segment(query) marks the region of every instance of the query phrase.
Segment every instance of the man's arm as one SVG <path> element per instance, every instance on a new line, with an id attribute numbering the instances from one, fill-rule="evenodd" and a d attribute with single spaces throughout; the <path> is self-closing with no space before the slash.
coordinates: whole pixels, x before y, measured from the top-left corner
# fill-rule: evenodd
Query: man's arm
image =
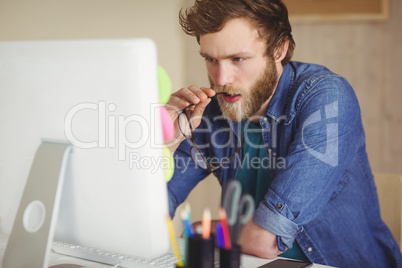
<path id="1" fill-rule="evenodd" d="M 339 181 L 361 144 L 359 137 L 363 135 L 359 108 L 357 100 L 352 89 L 345 80 L 338 78 L 327 78 L 305 95 L 294 120 L 298 120 L 298 125 L 286 155 L 282 155 L 286 164 L 283 168 L 276 169 L 274 179 L 267 193 L 255 212 L 252 224 L 259 226 L 264 230 L 259 233 L 257 227 L 247 227 L 242 234 L 245 252 L 258 256 L 264 254 L 269 257 L 274 257 L 277 249 L 284 251 L 292 246 L 296 236 L 303 226 L 313 220 L 320 214 L 336 189 Z M 262 247 L 269 247 L 264 252 L 260 252 Z M 249 243 L 256 245 L 247 245 Z"/>
<path id="2" fill-rule="evenodd" d="M 278 250 L 276 239 L 276 235 L 266 230 L 258 225 L 251 219 L 244 227 L 240 236 L 238 244 L 240 245 L 243 253 L 256 256 L 261 258 L 272 259 L 283 252 Z"/>

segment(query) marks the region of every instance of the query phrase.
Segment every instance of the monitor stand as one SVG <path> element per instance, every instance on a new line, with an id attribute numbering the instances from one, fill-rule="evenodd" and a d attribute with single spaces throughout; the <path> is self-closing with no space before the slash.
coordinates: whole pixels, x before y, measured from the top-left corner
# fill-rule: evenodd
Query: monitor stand
<path id="1" fill-rule="evenodd" d="M 71 145 L 66 143 L 43 141 L 36 152 L 14 222 L 4 255 L 2 266 L 3 268 L 26 267 L 40 267 L 47 268 L 48 257 L 56 223 L 60 197 L 68 159 L 71 151 Z"/>

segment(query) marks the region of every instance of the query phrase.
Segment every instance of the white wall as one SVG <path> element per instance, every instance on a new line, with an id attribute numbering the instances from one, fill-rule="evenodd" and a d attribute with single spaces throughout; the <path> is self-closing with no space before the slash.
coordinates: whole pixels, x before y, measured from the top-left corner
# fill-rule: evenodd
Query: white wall
<path id="1" fill-rule="evenodd" d="M 158 48 L 159 62 L 167 71 L 173 82 L 173 88 L 181 87 L 184 82 L 184 48 L 183 39 L 184 35 L 178 23 L 178 11 L 182 5 L 182 0 L 71 0 L 0 0 L 0 40 L 24 40 L 47 39 L 89 39 L 114 38 L 151 37 L 156 43 Z"/>

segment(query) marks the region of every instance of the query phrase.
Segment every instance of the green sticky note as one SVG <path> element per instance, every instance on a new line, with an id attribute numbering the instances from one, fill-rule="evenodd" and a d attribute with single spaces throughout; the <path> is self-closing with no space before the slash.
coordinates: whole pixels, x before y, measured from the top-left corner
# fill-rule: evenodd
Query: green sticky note
<path id="1" fill-rule="evenodd" d="M 160 66 L 158 66 L 158 79 L 159 91 L 160 101 L 163 105 L 167 103 L 170 97 L 172 88 L 172 84 L 170 79 L 166 71 Z"/>
<path id="2" fill-rule="evenodd" d="M 172 154 L 170 150 L 166 147 L 164 147 L 163 150 L 163 154 L 164 162 L 163 160 L 164 165 L 164 169 L 166 182 L 170 181 L 171 177 L 172 178 L 174 171 L 174 159 Z"/>

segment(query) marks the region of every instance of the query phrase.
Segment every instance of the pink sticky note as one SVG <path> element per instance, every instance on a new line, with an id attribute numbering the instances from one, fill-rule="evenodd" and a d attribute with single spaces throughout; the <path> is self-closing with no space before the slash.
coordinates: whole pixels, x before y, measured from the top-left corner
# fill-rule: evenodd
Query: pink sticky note
<path id="1" fill-rule="evenodd" d="M 163 134 L 163 138 L 165 141 L 169 140 L 173 138 L 175 133 L 174 126 L 174 125 L 165 107 L 161 106 L 163 107 L 160 107 L 160 112 L 162 127 Z"/>

